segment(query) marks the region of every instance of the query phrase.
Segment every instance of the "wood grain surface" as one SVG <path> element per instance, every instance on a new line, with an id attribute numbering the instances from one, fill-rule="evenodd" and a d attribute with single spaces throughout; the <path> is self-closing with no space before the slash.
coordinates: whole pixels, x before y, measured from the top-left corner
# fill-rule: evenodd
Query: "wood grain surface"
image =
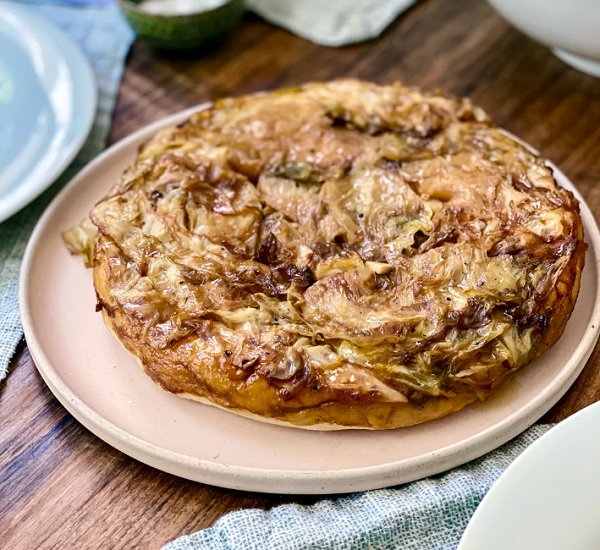
<path id="1" fill-rule="evenodd" d="M 146 124 L 183 109 L 219 97 L 350 75 L 383 83 L 399 80 L 428 89 L 441 88 L 458 95 L 469 95 L 489 113 L 496 123 L 524 139 L 561 167 L 581 191 L 594 213 L 600 217 L 600 81 L 568 68 L 547 50 L 508 26 L 483 0 L 422 0 L 396 21 L 378 40 L 340 49 L 319 47 L 249 15 L 218 49 L 203 56 L 167 57 L 138 42 L 132 47 L 117 100 L 110 142 L 114 142 Z M 226 512 L 247 507 L 267 508 L 285 502 L 313 502 L 317 498 L 252 494 L 216 488 L 183 480 L 139 463 L 108 446 L 76 422 L 54 398 L 35 369 L 25 344 L 16 355 L 9 378 L 0 385 L 0 545 L 2 549 L 75 548 L 157 548 L 175 537 L 207 527 Z M 558 421 L 600 398 L 600 359 L 597 347 L 578 381 L 542 421 Z"/>

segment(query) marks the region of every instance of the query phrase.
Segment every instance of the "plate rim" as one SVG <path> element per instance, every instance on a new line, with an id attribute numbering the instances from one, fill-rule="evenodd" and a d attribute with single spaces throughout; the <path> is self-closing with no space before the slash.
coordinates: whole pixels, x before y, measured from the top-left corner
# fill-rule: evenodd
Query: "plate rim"
<path id="1" fill-rule="evenodd" d="M 471 550 L 479 547 L 471 538 L 476 536 L 477 532 L 475 530 L 480 522 L 479 517 L 483 514 L 489 515 L 487 503 L 492 499 L 497 500 L 498 486 L 504 486 L 503 479 L 512 479 L 517 471 L 521 470 L 521 464 L 531 462 L 529 457 L 533 454 L 538 455 L 540 449 L 548 446 L 549 442 L 562 437 L 563 433 L 577 425 L 582 421 L 582 417 L 594 416 L 600 416 L 600 401 L 595 401 L 554 425 L 526 448 L 515 458 L 492 484 L 476 508 L 469 520 L 461 536 L 457 550 Z"/>
<path id="2" fill-rule="evenodd" d="M 222 487 L 264 493 L 309 494 L 338 494 L 387 487 L 412 481 L 443 472 L 477 458 L 500 446 L 524 431 L 542 416 L 564 395 L 583 369 L 593 350 L 600 330 L 600 233 L 593 214 L 573 183 L 553 163 L 547 161 L 559 183 L 573 192 L 579 202 L 588 244 L 597 265 L 595 284 L 596 295 L 588 327 L 576 347 L 576 360 L 572 356 L 561 369 L 559 375 L 522 409 L 514 412 L 501 421 L 469 437 L 451 445 L 401 460 L 378 465 L 330 471 L 314 471 L 294 470 L 292 480 L 290 471 L 222 464 L 166 449 L 135 435 L 107 420 L 85 403 L 63 383 L 48 357 L 38 343 L 28 300 L 30 268 L 35 259 L 37 246 L 46 226 L 71 190 L 86 180 L 87 176 L 107 159 L 134 144 L 146 140 L 160 129 L 178 124 L 195 113 L 210 106 L 212 102 L 206 102 L 171 115 L 144 126 L 106 149 L 78 173 L 56 196 L 37 223 L 26 248 L 20 276 L 19 299 L 23 328 L 32 357 L 38 371 L 54 395 L 81 424 L 98 437 L 127 455 L 149 465 L 177 476 Z M 510 137 L 532 149 L 529 145 L 509 132 L 502 130 Z"/>
<path id="3" fill-rule="evenodd" d="M 77 98 L 87 97 L 86 101 L 76 100 L 81 106 L 88 102 L 87 112 L 77 113 L 77 118 L 84 121 L 80 134 L 72 140 L 61 162 L 55 162 L 50 170 L 33 185 L 29 192 L 14 197 L 22 187 L 23 182 L 5 196 L 0 204 L 0 223 L 9 219 L 37 198 L 59 178 L 81 150 L 92 129 L 98 105 L 98 93 L 95 75 L 90 63 L 83 53 L 78 44 L 56 25 L 29 9 L 4 2 L 0 2 L 3 12 L 11 12 L 33 31 L 43 29 L 43 33 L 35 32 L 38 44 L 42 47 L 50 41 L 65 61 L 71 75 L 77 74 Z M 31 176 L 27 175 L 25 181 Z M 82 93 L 82 88 L 87 90 Z M 70 122 L 72 124 L 73 116 Z"/>

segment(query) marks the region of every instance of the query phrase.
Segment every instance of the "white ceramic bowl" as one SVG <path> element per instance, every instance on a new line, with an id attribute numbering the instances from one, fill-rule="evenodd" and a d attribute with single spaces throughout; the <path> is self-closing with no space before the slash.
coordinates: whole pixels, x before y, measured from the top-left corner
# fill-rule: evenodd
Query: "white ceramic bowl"
<path id="1" fill-rule="evenodd" d="M 600 78 L 600 0 L 487 0 L 497 11 L 517 28 L 532 38 L 550 47 L 559 58 L 571 66 L 586 73 Z"/>

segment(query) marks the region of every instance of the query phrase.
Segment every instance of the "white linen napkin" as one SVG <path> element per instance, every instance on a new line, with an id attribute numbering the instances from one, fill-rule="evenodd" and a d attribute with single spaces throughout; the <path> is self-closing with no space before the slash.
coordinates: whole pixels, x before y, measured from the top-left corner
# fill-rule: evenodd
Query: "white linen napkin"
<path id="1" fill-rule="evenodd" d="M 377 37 L 398 15 L 410 7 L 417 0 L 246 0 L 246 4 L 249 9 L 273 24 L 283 27 L 292 32 L 318 44 L 337 47 L 360 42 Z"/>

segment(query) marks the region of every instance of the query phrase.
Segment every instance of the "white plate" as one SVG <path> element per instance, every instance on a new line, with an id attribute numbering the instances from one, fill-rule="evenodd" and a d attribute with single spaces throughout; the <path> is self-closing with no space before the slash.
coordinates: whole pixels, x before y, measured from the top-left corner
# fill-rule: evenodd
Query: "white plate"
<path id="1" fill-rule="evenodd" d="M 96 89 L 92 70 L 77 46 L 61 32 L 45 20 L 25 8 L 0 2 L 0 222 L 8 218 L 44 191 L 64 170 L 82 146 L 90 130 L 96 107 Z"/>
<path id="2" fill-rule="evenodd" d="M 579 299 L 562 340 L 547 354 L 527 367 L 490 399 L 439 420 L 414 427 L 384 432 L 361 431 L 315 432 L 266 424 L 173 396 L 155 386 L 103 325 L 101 316 L 94 312 L 95 298 L 90 271 L 84 268 L 80 259 L 68 255 L 59 233 L 80 221 L 112 185 L 135 156 L 138 146 L 162 127 L 178 124 L 189 116 L 196 108 L 153 124 L 118 143 L 95 160 L 62 191 L 40 221 L 27 248 L 21 278 L 20 299 L 23 324 L 30 351 L 43 378 L 59 400 L 86 427 L 113 446 L 136 459 L 179 476 L 219 486 L 263 492 L 288 493 L 340 493 L 390 486 L 432 475 L 464 463 L 498 447 L 540 418 L 565 392 L 582 369 L 597 339 L 600 322 L 597 261 L 600 257 L 600 233 L 588 208 L 582 201 L 582 214 L 589 246 Z M 563 185 L 575 191 L 564 175 L 557 171 L 556 176 Z"/>
<path id="3" fill-rule="evenodd" d="M 511 550 L 516 549 L 539 550 L 595 550 L 600 548 L 600 475 L 598 469 L 600 462 L 600 403 L 596 403 L 570 417 L 553 428 L 530 446 L 512 463 L 491 488 L 480 504 L 468 525 L 457 550 Z"/>

